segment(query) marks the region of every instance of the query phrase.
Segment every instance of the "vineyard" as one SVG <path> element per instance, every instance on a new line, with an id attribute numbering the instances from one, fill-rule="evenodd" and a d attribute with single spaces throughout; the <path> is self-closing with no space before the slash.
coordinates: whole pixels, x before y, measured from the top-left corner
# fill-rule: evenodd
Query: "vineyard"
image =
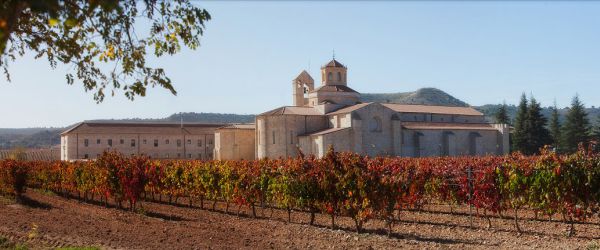
<path id="1" fill-rule="evenodd" d="M 287 211 L 288 221 L 296 210 L 310 214 L 310 226 L 314 223 L 316 214 L 328 215 L 331 227 L 336 228 L 336 218 L 343 216 L 353 220 L 356 231 L 360 232 L 367 221 L 374 219 L 384 221 L 388 234 L 392 232 L 392 225 L 399 220 L 400 211 L 418 209 L 429 204 L 441 204 L 472 207 L 477 215 L 487 219 L 488 227 L 493 227 L 490 216 L 512 217 L 516 231 L 521 232 L 519 214 L 525 210 L 534 212 L 536 217 L 560 215 L 564 223 L 570 225 L 570 234 L 575 234 L 575 223 L 584 223 L 594 217 L 600 217 L 600 155 L 581 150 L 573 155 L 560 155 L 544 150 L 540 156 L 525 156 L 518 154 L 503 156 L 419 158 L 370 158 L 351 153 L 338 153 L 331 150 L 321 159 L 306 157 L 290 159 L 243 161 L 162 161 L 139 157 L 128 158 L 114 152 L 105 152 L 98 160 L 82 162 L 36 161 L 0 160 L 0 194 L 12 196 L 19 200 L 25 188 L 34 188 L 84 200 L 93 200 L 107 205 L 111 202 L 119 207 L 135 210 L 140 200 L 176 203 L 183 200 L 202 209 L 215 210 L 217 202 L 226 203 L 226 212 L 246 207 L 255 218 L 257 207 Z"/>

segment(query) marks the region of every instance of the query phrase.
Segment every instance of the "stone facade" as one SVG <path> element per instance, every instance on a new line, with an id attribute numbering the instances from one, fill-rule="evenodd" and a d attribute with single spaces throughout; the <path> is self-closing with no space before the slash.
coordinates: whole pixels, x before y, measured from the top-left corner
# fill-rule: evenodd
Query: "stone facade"
<path id="1" fill-rule="evenodd" d="M 145 155 L 155 158 L 208 159 L 230 160 L 264 158 L 295 157 L 300 151 L 322 157 L 331 145 L 337 151 L 349 151 L 371 156 L 398 156 L 409 157 L 507 154 L 509 150 L 509 129 L 507 125 L 486 123 L 483 114 L 470 107 L 415 105 L 388 103 L 360 103 L 360 93 L 347 86 L 347 67 L 334 59 L 321 68 L 321 86 L 315 88 L 313 78 L 304 70 L 292 82 L 292 106 L 285 106 L 258 115 L 254 124 L 236 124 L 232 125 L 189 123 L 147 123 L 85 122 L 79 124 L 61 134 L 61 160 L 94 159 L 108 149 L 115 149 L 127 155 Z"/>
<path id="2" fill-rule="evenodd" d="M 255 158 L 255 128 L 254 124 L 235 124 L 219 128 L 215 131 L 215 160 L 251 160 Z"/>
<path id="3" fill-rule="evenodd" d="M 314 80 L 305 70 L 293 82 L 293 106 L 282 107 L 258 115 L 256 119 L 256 158 L 294 157 L 300 151 L 322 157 L 331 145 L 337 151 L 350 151 L 372 156 L 400 156 L 411 157 L 467 155 L 499 155 L 508 153 L 508 126 L 504 124 L 494 124 L 486 123 L 483 114 L 470 107 L 458 107 L 380 103 L 359 103 L 360 94 L 347 86 L 347 68 L 334 59 L 321 68 L 322 86 L 314 88 Z"/>
<path id="4" fill-rule="evenodd" d="M 224 124 L 182 123 L 154 122 L 106 122 L 84 121 L 63 132 L 61 136 L 61 160 L 95 159 L 106 150 L 115 150 L 126 155 L 145 155 L 152 158 L 165 159 L 213 159 L 214 150 L 215 130 Z"/>

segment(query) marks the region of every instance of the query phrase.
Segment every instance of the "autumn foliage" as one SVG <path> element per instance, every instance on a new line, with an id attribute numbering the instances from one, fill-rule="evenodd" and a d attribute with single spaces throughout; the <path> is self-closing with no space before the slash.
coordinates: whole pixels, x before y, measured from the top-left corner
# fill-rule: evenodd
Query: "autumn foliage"
<path id="1" fill-rule="evenodd" d="M 600 216 L 600 155 L 581 150 L 572 155 L 560 155 L 544 150 L 540 156 L 526 156 L 515 154 L 505 156 L 406 158 L 374 158 L 330 150 L 325 157 L 318 159 L 311 156 L 297 158 L 247 161 L 219 161 L 153 160 L 143 157 L 127 158 L 115 152 L 107 152 L 96 161 L 76 162 L 30 162 L 0 161 L 0 190 L 5 193 L 21 192 L 25 185 L 64 194 L 76 195 L 83 199 L 99 199 L 105 202 L 112 201 L 119 206 L 126 201 L 132 210 L 141 198 L 174 202 L 185 196 L 191 207 L 195 202 L 201 208 L 215 209 L 216 202 L 224 202 L 228 213 L 231 205 L 249 207 L 256 217 L 256 207 L 285 209 L 290 213 L 297 210 L 310 212 L 312 225 L 316 213 L 329 214 L 333 228 L 337 216 L 347 216 L 354 220 L 358 232 L 369 219 L 379 219 L 386 222 L 390 232 L 399 210 L 418 209 L 430 203 L 455 205 L 470 205 L 486 214 L 513 214 L 516 229 L 520 232 L 518 214 L 521 209 L 527 209 L 541 215 L 561 215 L 565 222 L 584 221 L 592 216 Z M 205 201 L 210 201 L 212 206 L 205 206 Z"/>

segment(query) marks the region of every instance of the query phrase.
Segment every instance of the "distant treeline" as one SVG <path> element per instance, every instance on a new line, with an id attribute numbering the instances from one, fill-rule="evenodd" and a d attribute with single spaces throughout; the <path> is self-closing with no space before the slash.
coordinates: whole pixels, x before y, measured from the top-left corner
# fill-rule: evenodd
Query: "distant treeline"
<path id="1" fill-rule="evenodd" d="M 483 113 L 484 113 L 487 119 L 492 122 L 496 122 L 494 117 L 502 105 L 503 104 L 485 104 L 487 105 L 473 107 Z M 595 107 L 593 106 L 585 108 L 585 111 L 588 115 L 589 120 L 592 124 L 596 124 L 600 123 L 599 116 L 600 118 L 600 107 Z M 506 105 L 507 114 L 511 122 L 515 120 L 518 108 L 516 105 Z M 559 120 L 561 123 L 564 122 L 566 115 L 569 111 L 569 107 L 565 107 L 563 108 L 557 108 L 559 116 Z M 552 115 L 552 106 L 541 107 L 541 114 L 549 120 Z"/>

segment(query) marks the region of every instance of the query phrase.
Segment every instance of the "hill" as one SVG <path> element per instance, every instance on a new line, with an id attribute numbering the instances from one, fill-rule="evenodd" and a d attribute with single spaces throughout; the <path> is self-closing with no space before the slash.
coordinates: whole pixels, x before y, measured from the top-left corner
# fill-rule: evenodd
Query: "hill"
<path id="1" fill-rule="evenodd" d="M 361 101 L 364 102 L 400 103 L 405 104 L 417 104 L 432 105 L 455 106 L 459 106 L 464 107 L 470 105 L 452 96 L 441 90 L 434 88 L 422 88 L 413 92 L 395 93 L 367 93 L 361 94 Z"/>
<path id="2" fill-rule="evenodd" d="M 35 129 L 25 128 L 23 129 L 6 129 L 0 130 L 0 149 L 11 149 L 16 147 L 33 148 L 48 148 L 60 144 L 60 133 L 65 128 L 55 128 Z M 33 133 L 32 130 L 38 131 Z"/>
<path id="3" fill-rule="evenodd" d="M 179 113 L 173 114 L 161 120 L 166 121 L 180 121 L 183 117 L 183 121 L 192 122 L 222 123 L 253 123 L 254 121 L 255 115 L 241 114 L 235 114 L 213 113 L 203 113 L 187 112 L 185 113 Z"/>

